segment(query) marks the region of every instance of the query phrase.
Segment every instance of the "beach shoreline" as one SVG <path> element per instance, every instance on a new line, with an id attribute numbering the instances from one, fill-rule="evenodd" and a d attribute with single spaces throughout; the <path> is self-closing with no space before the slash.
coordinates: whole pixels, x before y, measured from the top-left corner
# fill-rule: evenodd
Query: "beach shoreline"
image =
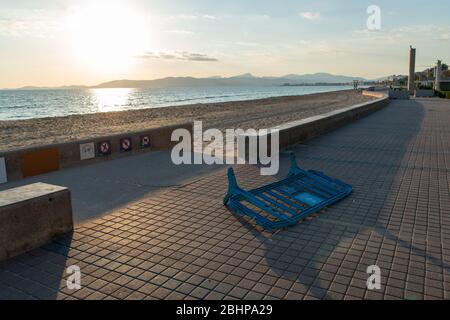
<path id="1" fill-rule="evenodd" d="M 285 123 L 303 119 L 375 99 L 371 97 L 365 96 L 350 90 L 346 90 L 297 96 L 287 96 L 250 100 L 176 106 L 89 114 L 58 117 L 0 121 L 0 151 L 8 151 L 12 149 L 73 141 L 98 137 L 106 135 L 123 133 L 182 123 L 197 120 L 203 121 L 203 129 L 214 128 L 222 130 L 229 128 L 255 129 L 270 128 Z"/>

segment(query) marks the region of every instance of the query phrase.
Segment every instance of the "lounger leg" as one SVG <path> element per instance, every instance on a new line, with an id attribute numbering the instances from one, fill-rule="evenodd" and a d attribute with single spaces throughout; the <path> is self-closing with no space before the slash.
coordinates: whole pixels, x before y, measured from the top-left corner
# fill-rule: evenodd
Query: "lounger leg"
<path id="1" fill-rule="evenodd" d="M 239 189 L 236 178 L 234 172 L 234 170 L 230 167 L 227 172 L 228 182 L 228 191 L 225 197 L 224 198 L 224 204 L 226 205 L 231 197 L 236 194 L 236 190 Z"/>
<path id="2" fill-rule="evenodd" d="M 294 152 L 290 152 L 290 160 L 291 166 L 289 171 L 288 176 L 291 176 L 299 173 L 301 170 L 298 165 L 296 159 L 295 153 Z"/>

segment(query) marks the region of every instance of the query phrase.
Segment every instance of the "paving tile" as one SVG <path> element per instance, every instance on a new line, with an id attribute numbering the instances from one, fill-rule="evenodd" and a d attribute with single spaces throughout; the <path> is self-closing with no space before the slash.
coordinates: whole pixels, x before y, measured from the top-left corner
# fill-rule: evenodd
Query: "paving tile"
<path id="1" fill-rule="evenodd" d="M 243 299 L 249 291 L 248 289 L 243 288 L 236 286 L 229 292 L 229 295 L 238 299 Z"/>
<path id="2" fill-rule="evenodd" d="M 210 291 L 210 290 L 200 287 L 196 287 L 191 291 L 189 295 L 194 297 L 198 299 L 203 299 Z"/>
<path id="3" fill-rule="evenodd" d="M 256 292 L 250 291 L 245 297 L 244 299 L 249 300 L 261 300 L 264 296 L 263 294 Z"/>
<path id="4" fill-rule="evenodd" d="M 167 297 L 171 292 L 171 290 L 161 287 L 160 287 L 151 293 L 152 298 L 153 297 L 159 299 L 163 299 Z"/>
<path id="5" fill-rule="evenodd" d="M 286 294 L 285 299 L 288 300 L 303 300 L 304 295 L 302 294 L 291 291 L 290 291 Z"/>
<path id="6" fill-rule="evenodd" d="M 176 291 L 177 291 L 183 294 L 188 295 L 195 289 L 195 286 L 191 284 L 188 283 L 184 283 L 177 287 Z"/>
<path id="7" fill-rule="evenodd" d="M 118 290 L 114 291 L 111 295 L 115 298 L 122 300 L 128 298 L 133 292 L 132 290 L 122 286 Z"/>
<path id="8" fill-rule="evenodd" d="M 209 292 L 207 296 L 206 295 L 205 299 L 210 300 L 222 300 L 225 296 L 224 294 L 219 292 L 214 291 L 210 291 L 212 292 Z"/>
<path id="9" fill-rule="evenodd" d="M 268 293 L 270 296 L 275 298 L 280 299 L 284 298 L 288 291 L 288 290 L 277 287 L 272 287 Z"/>
<path id="10" fill-rule="evenodd" d="M 157 289 L 158 289 L 158 286 L 151 283 L 147 283 L 138 289 L 138 291 L 146 295 L 150 295 L 152 293 Z"/>
<path id="11" fill-rule="evenodd" d="M 92 294 L 90 294 L 87 298 L 86 296 L 86 300 L 102 300 L 106 298 L 107 296 L 107 295 L 100 292 L 101 291 L 96 291 L 94 290 Z"/>
<path id="12" fill-rule="evenodd" d="M 222 282 L 218 284 L 214 290 L 219 292 L 225 295 L 229 293 L 233 288 L 233 286 L 227 283 L 223 282 Z"/>
<path id="13" fill-rule="evenodd" d="M 252 291 L 262 294 L 267 294 L 272 287 L 268 285 L 260 283 L 258 283 L 253 287 Z"/>

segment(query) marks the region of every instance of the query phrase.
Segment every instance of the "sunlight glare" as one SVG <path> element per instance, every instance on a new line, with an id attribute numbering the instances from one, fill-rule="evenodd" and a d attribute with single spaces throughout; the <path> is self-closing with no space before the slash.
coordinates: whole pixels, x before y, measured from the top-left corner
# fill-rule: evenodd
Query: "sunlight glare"
<path id="1" fill-rule="evenodd" d="M 96 89 L 90 89 L 92 95 L 91 97 L 93 105 L 97 108 L 95 112 L 101 112 L 118 111 L 126 109 L 129 105 L 129 95 L 135 90 L 130 88 L 100 88 Z"/>
<path id="2" fill-rule="evenodd" d="M 100 2 L 95 4 L 89 4 L 83 7 L 73 8 L 67 22 L 70 34 L 71 46 L 72 54 L 84 65 L 88 67 L 97 69 L 106 68 L 110 70 L 118 70 L 127 66 L 133 57 L 143 53 L 149 40 L 149 18 L 143 15 L 130 6 L 125 5 L 105 3 Z"/>

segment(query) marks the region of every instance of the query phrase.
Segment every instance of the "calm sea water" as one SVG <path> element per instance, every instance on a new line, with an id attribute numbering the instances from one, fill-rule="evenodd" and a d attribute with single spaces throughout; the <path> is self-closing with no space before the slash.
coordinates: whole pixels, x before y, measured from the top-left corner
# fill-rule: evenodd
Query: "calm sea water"
<path id="1" fill-rule="evenodd" d="M 12 120 L 94 113 L 102 112 L 161 107 L 199 103 L 207 103 L 255 99 L 280 96 L 298 95 L 350 89 L 350 86 L 300 86 L 296 87 L 267 86 L 263 87 L 210 87 L 162 88 L 130 89 L 132 88 L 108 89 L 55 90 L 0 90 L 0 120 Z"/>

